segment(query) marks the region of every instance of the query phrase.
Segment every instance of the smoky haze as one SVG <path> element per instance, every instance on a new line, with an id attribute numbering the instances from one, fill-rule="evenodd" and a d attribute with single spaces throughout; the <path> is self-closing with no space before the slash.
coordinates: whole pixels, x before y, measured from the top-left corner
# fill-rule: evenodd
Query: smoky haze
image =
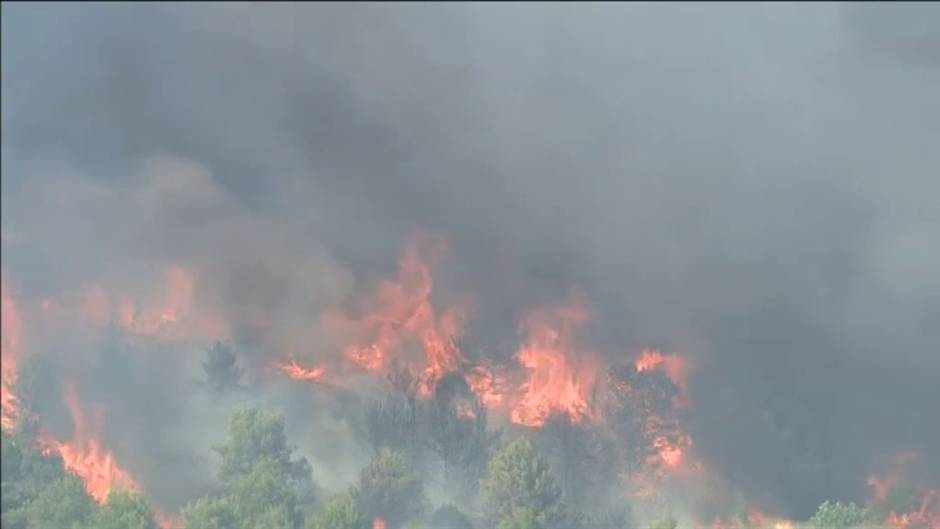
<path id="1" fill-rule="evenodd" d="M 471 338 L 497 350 L 516 339 L 519 315 L 532 307 L 564 300 L 573 287 L 582 289 L 591 309 L 591 343 L 614 364 L 646 345 L 682 352 L 694 362 L 692 438 L 705 460 L 760 505 L 789 516 L 806 516 L 824 499 L 854 499 L 866 494 L 865 478 L 880 461 L 903 451 L 921 452 L 925 476 L 940 477 L 940 421 L 933 420 L 940 397 L 940 152 L 940 6 L 933 4 L 702 5 L 698 4 L 363 4 L 189 5 L 3 4 L 2 211 L 4 273 L 23 300 L 69 295 L 106 280 L 147 297 L 167 266 L 183 265 L 200 277 L 196 297 L 223 314 L 243 362 L 262 373 L 268 354 L 301 342 L 315 351 L 333 346 L 317 329 L 318 314 L 360 288 L 364 278 L 394 275 L 398 255 L 409 234 L 426 229 L 447 237 L 448 251 L 435 278 L 435 297 L 472 299 Z M 117 342 L 66 350 L 46 336 L 42 381 L 52 389 L 74 371 L 109 411 L 106 436 L 161 504 L 178 505 L 211 480 L 207 446 L 224 430 L 227 402 L 214 402 L 194 388 L 203 350 L 121 353 Z M 311 457 L 320 486 L 348 478 L 366 456 L 327 439 L 350 435 L 343 420 L 344 398 L 313 395 L 283 383 L 243 398 L 277 402 L 286 408 L 292 436 Z M 55 389 L 37 407 L 53 416 L 60 397 Z"/>

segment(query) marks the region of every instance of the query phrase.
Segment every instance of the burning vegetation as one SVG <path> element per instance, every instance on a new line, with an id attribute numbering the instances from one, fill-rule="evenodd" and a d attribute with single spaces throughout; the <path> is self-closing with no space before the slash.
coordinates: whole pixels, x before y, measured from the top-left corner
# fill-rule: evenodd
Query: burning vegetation
<path id="1" fill-rule="evenodd" d="M 0 316 L 0 529 L 940 529 L 940 236 L 938 126 L 940 5 L 869 3 L 723 5 L 406 3 L 216 3 L 36 5 L 3 1 Z"/>
<path id="2" fill-rule="evenodd" d="M 328 308 L 321 320 L 324 333 L 338 340 L 337 350 L 316 355 L 295 353 L 267 360 L 275 373 L 316 393 L 358 393 L 350 377 L 367 377 L 384 387 L 384 395 L 363 401 L 361 417 L 353 422 L 361 443 L 373 453 L 373 461 L 346 495 L 332 498 L 319 508 L 306 459 L 292 460 L 280 417 L 250 410 L 233 419 L 219 477 L 221 493 L 193 503 L 180 513 L 146 511 L 164 527 L 208 527 L 237 513 L 245 499 L 237 495 L 264 491 L 283 479 L 288 503 L 270 503 L 271 511 L 243 514 L 257 522 L 266 515 L 298 528 L 303 521 L 321 528 L 399 527 L 427 516 L 426 480 L 438 483 L 446 501 L 472 511 L 465 523 L 549 527 L 620 527 L 669 512 L 681 487 L 727 487 L 699 456 L 686 425 L 695 408 L 690 383 L 695 368 L 686 356 L 649 349 L 623 354 L 621 363 L 609 364 L 587 345 L 581 331 L 590 320 L 587 300 L 578 292 L 566 304 L 530 310 L 520 318 L 519 348 L 503 359 L 462 351 L 461 338 L 470 320 L 466 304 L 439 311 L 433 301 L 433 271 L 446 247 L 443 240 L 423 236 L 412 239 L 402 252 L 397 280 L 381 280 L 372 294 L 353 304 L 362 307 L 357 315 Z M 23 337 L 26 324 L 5 276 L 3 290 L 3 423 L 5 450 L 36 451 L 37 457 L 61 461 L 61 474 L 80 479 L 88 496 L 105 510 L 114 502 L 138 502 L 147 497 L 147 485 L 110 451 L 102 429 L 108 410 L 84 401 L 72 380 L 63 383 L 63 403 L 71 418 L 72 439 L 58 440 L 43 428 L 42 419 L 19 405 L 16 365 L 24 358 Z M 888 474 L 868 478 L 874 494 L 864 506 L 825 503 L 812 520 L 802 523 L 768 515 L 750 506 L 737 515 L 691 518 L 681 523 L 703 528 L 786 528 L 879 523 L 894 529 L 937 529 L 940 516 L 937 490 L 912 487 L 908 471 L 918 455 L 902 455 Z M 176 265 L 167 272 L 163 302 L 137 313 L 130 302 L 112 303 L 101 286 L 88 291 L 74 311 L 92 329 L 108 329 L 153 340 L 192 343 L 225 335 L 226 324 L 198 312 L 193 274 Z M 219 395 L 241 390 L 243 370 L 231 346 L 217 341 L 207 352 L 203 366 L 210 387 Z M 33 527 L 27 505 L 7 508 L 3 519 L 12 527 Z M 711 511 L 737 509 L 729 489 Z M 68 303 L 55 302 L 57 309 L 69 313 Z M 272 384 L 271 378 L 258 377 L 256 384 Z M 620 490 L 612 498 L 601 490 Z M 482 508 L 478 522 L 471 513 Z M 43 300 L 40 313 L 51 304 Z"/>

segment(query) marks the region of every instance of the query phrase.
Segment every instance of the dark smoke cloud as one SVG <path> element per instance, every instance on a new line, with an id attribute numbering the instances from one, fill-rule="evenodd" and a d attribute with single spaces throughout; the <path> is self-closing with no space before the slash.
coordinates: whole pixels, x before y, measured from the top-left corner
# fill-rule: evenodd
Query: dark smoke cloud
<path id="1" fill-rule="evenodd" d="M 227 313 L 247 361 L 260 364 L 284 336 L 317 344 L 317 313 L 357 287 L 355 278 L 392 274 L 402 241 L 417 228 L 447 235 L 452 249 L 436 283 L 437 296 L 472 294 L 477 307 L 472 332 L 484 344 L 512 342 L 522 310 L 564 299 L 573 285 L 584 289 L 595 313 L 591 340 L 615 362 L 650 344 L 692 356 L 696 446 L 724 474 L 767 508 L 803 516 L 824 499 L 862 496 L 865 476 L 881 457 L 904 450 L 920 450 L 932 475 L 940 475 L 940 427 L 931 417 L 940 398 L 940 277 L 938 176 L 940 19 L 935 5 L 338 5 L 3 5 L 3 266 L 20 290 L 38 297 L 114 276 L 132 285 L 178 262 L 211 276 L 204 293 Z M 168 433 L 145 441 L 155 462 L 167 445 L 201 436 L 204 418 L 190 411 L 172 428 L 173 404 L 142 408 Z M 341 431 L 341 421 L 320 417 L 304 403 L 305 416 Z M 252 324 L 261 314 L 277 324 L 265 331 Z M 114 385 L 108 404 L 127 397 Z M 119 379 L 98 373 L 103 388 Z"/>

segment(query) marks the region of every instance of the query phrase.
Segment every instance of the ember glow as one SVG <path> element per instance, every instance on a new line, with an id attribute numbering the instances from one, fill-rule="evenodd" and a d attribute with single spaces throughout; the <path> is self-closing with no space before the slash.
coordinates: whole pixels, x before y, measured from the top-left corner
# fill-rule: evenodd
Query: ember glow
<path id="1" fill-rule="evenodd" d="M 86 417 L 73 386 L 69 383 L 64 389 L 64 401 L 72 417 L 74 434 L 70 441 L 62 442 L 47 435 L 41 435 L 38 441 L 45 455 L 58 454 L 62 459 L 66 470 L 82 479 L 89 494 L 100 504 L 105 503 L 111 490 L 117 488 L 133 492 L 140 492 L 140 487 L 126 471 L 118 466 L 112 453 L 103 446 L 100 437 L 101 426 L 103 418 L 103 410 L 99 408 L 94 409 L 91 417 Z"/>
<path id="2" fill-rule="evenodd" d="M 293 380 L 313 382 L 317 382 L 321 381 L 325 373 L 325 368 L 322 367 L 308 368 L 303 367 L 295 361 L 291 361 L 287 363 L 278 364 L 278 369 L 287 376 Z"/>
<path id="3" fill-rule="evenodd" d="M 155 511 L 154 513 L 155 521 L 160 529 L 183 529 L 184 525 L 182 517 L 178 514 L 162 512 L 163 511 Z"/>

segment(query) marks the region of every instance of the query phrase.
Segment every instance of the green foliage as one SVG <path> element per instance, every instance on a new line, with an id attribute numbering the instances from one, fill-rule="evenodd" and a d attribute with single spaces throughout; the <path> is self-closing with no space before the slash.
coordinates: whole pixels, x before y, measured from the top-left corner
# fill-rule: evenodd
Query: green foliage
<path id="1" fill-rule="evenodd" d="M 230 500 L 226 497 L 220 498 L 201 498 L 187 506 L 182 513 L 184 529 L 230 529 L 236 527 L 235 513 Z"/>
<path id="2" fill-rule="evenodd" d="M 288 513 L 293 525 L 301 526 L 302 516 L 299 511 L 297 498 L 289 483 L 285 479 L 277 462 L 267 459 L 263 459 L 255 464 L 251 472 L 236 479 L 231 485 L 231 497 L 234 508 L 235 516 L 243 528 L 247 529 L 255 527 L 262 516 L 270 519 L 273 515 L 267 512 L 271 509 L 283 510 Z"/>
<path id="3" fill-rule="evenodd" d="M 143 498 L 121 491 L 112 491 L 109 495 L 105 506 L 99 510 L 92 525 L 92 529 L 158 529 L 155 521 L 153 511 Z"/>
<path id="4" fill-rule="evenodd" d="M 307 520 L 306 529 L 369 529 L 369 523 L 357 508 L 354 498 L 349 494 L 342 494 L 330 498 L 322 510 Z"/>
<path id="5" fill-rule="evenodd" d="M 283 416 L 256 409 L 247 409 L 236 412 L 231 419 L 226 444 L 214 448 L 222 457 L 222 465 L 219 472 L 219 480 L 225 486 L 230 484 L 239 477 L 251 473 L 255 465 L 264 459 L 276 465 L 278 474 L 301 485 L 310 481 L 310 468 L 306 459 L 292 460 L 293 448 L 288 446 Z"/>
<path id="6" fill-rule="evenodd" d="M 667 516 L 656 521 L 649 526 L 649 529 L 675 529 L 678 525 L 677 520 Z"/>
<path id="7" fill-rule="evenodd" d="M 515 510 L 502 519 L 498 524 L 497 529 L 543 529 L 544 525 L 542 517 L 530 509 L 525 507 L 515 509 Z"/>
<path id="8" fill-rule="evenodd" d="M 243 529 L 293 529 L 297 527 L 294 513 L 283 503 L 278 505 L 270 505 L 251 521 L 242 525 Z"/>
<path id="9" fill-rule="evenodd" d="M 424 503 L 423 483 L 400 453 L 384 448 L 379 453 L 362 472 L 358 483 L 353 492 L 359 510 L 370 520 L 379 517 L 385 521 L 389 529 L 396 529 L 404 522 L 414 519 L 423 511 Z"/>
<path id="10" fill-rule="evenodd" d="M 247 409 L 235 413 L 232 418 L 225 444 L 214 449 L 223 457 L 219 477 L 222 495 L 214 498 L 204 498 L 190 504 L 182 513 L 186 529 L 221 529 L 300 528 L 304 522 L 300 506 L 311 498 L 313 489 L 309 465 L 304 458 L 293 460 L 293 448 L 287 445 L 283 416 L 254 409 Z"/>
<path id="11" fill-rule="evenodd" d="M 88 526 L 88 522 L 95 513 L 96 507 L 92 499 L 87 493 L 82 482 L 77 478 L 70 476 L 64 476 L 51 484 L 46 488 L 30 503 L 25 512 L 26 528 L 43 528 L 84 529 Z"/>
<path id="12" fill-rule="evenodd" d="M 448 504 L 442 506 L 435 510 L 430 519 L 429 526 L 434 529 L 473 529 L 473 525 L 470 519 L 464 513 L 454 506 Z"/>
<path id="13" fill-rule="evenodd" d="M 525 513 L 516 516 L 516 510 L 526 509 L 538 516 L 542 524 L 549 526 L 559 523 L 564 519 L 564 508 L 561 502 L 561 491 L 550 470 L 548 463 L 540 456 L 527 439 L 519 438 L 498 451 L 489 462 L 486 474 L 481 483 L 481 494 L 483 514 L 488 523 L 494 525 L 510 519 L 508 523 L 526 522 Z"/>
<path id="14" fill-rule="evenodd" d="M 809 521 L 812 526 L 818 529 L 845 529 L 862 525 L 868 520 L 868 510 L 853 503 L 831 502 L 827 501 L 820 505 L 817 511 Z"/>
<path id="15" fill-rule="evenodd" d="M 36 526 L 28 521 L 67 524 L 60 527 L 70 527 L 66 522 L 73 513 L 85 516 L 96 508 L 79 481 L 65 472 L 60 457 L 44 457 L 27 438 L 26 432 L 18 431 L 11 435 L 6 432 L 2 433 L 2 458 L 0 472 L 0 507 L 2 511 L 2 528 L 7 529 L 18 529 Z"/>

